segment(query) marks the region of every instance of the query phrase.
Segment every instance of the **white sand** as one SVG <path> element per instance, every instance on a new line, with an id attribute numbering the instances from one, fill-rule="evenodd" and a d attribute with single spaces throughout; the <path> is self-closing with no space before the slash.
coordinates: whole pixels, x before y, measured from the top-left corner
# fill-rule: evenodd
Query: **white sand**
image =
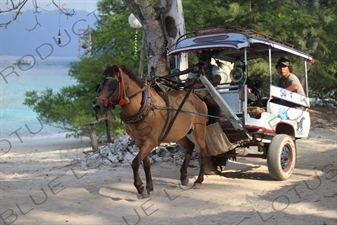
<path id="1" fill-rule="evenodd" d="M 198 168 L 189 168 L 190 182 L 189 187 L 180 187 L 179 182 L 179 167 L 166 163 L 152 165 L 152 173 L 154 181 L 154 191 L 149 199 L 139 199 L 133 184 L 132 167 L 102 167 L 81 171 L 80 161 L 84 156 L 82 152 L 91 148 L 89 140 L 65 139 L 26 140 L 22 143 L 13 143 L 11 151 L 0 157 L 0 225 L 5 224 L 99 224 L 226 224 L 240 225 L 251 224 L 308 224 L 325 225 L 337 224 L 337 165 L 336 158 L 337 142 L 337 130 L 325 130 L 316 128 L 312 131 L 309 139 L 297 141 L 298 159 L 296 168 L 291 178 L 285 181 L 275 181 L 270 179 L 265 160 L 257 159 L 239 158 L 237 162 L 230 162 L 225 173 L 221 176 L 206 176 L 201 190 L 190 189 L 195 177 L 198 173 Z M 141 169 L 142 180 L 145 180 Z"/>

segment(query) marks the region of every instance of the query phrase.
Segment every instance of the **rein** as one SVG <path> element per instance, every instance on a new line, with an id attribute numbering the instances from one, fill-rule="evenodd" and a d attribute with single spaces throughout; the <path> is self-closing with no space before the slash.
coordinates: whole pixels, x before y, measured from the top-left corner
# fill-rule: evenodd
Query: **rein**
<path id="1" fill-rule="evenodd" d="M 176 119 L 178 115 L 181 111 L 182 107 L 186 101 L 191 92 L 192 91 L 195 84 L 197 80 L 198 79 L 194 79 L 194 80 L 191 86 L 188 91 L 184 97 L 184 98 L 180 104 L 174 115 L 172 120 L 170 122 L 167 127 L 164 127 L 167 129 L 163 129 L 160 136 L 159 141 L 159 142 L 164 139 L 165 139 L 168 134 L 170 131 L 172 127 L 174 122 Z M 168 122 L 169 118 L 169 116 L 167 116 L 167 120 L 166 123 Z M 169 105 L 166 106 L 169 107 Z M 170 111 L 169 109 L 168 112 Z"/>

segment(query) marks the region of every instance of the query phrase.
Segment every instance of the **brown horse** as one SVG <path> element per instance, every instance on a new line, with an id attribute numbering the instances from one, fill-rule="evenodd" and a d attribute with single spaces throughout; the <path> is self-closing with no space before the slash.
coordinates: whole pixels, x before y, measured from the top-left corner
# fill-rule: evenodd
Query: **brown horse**
<path id="1" fill-rule="evenodd" d="M 153 191 L 153 185 L 150 167 L 149 153 L 161 143 L 178 142 L 185 150 L 185 158 L 182 166 L 180 170 L 181 173 L 180 178 L 182 185 L 188 184 L 187 169 L 195 144 L 186 137 L 189 133 L 193 134 L 195 141 L 200 148 L 201 162 L 200 171 L 197 179 L 194 184 L 194 188 L 199 188 L 204 179 L 204 173 L 203 166 L 206 161 L 207 149 L 205 139 L 206 135 L 207 107 L 205 103 L 195 94 L 180 90 L 174 91 L 169 91 L 165 94 L 161 95 L 153 88 L 124 66 L 107 65 L 103 75 L 101 84 L 98 90 L 98 95 L 95 103 L 93 107 L 97 115 L 103 115 L 114 106 L 118 104 L 121 106 L 121 119 L 125 122 L 126 131 L 131 138 L 135 141 L 140 150 L 132 162 L 132 166 L 134 177 L 134 184 L 139 194 L 143 197 L 149 197 L 150 191 Z M 142 162 L 146 178 L 146 190 L 144 187 L 139 175 L 139 167 Z M 183 101 L 185 97 L 187 101 Z"/>

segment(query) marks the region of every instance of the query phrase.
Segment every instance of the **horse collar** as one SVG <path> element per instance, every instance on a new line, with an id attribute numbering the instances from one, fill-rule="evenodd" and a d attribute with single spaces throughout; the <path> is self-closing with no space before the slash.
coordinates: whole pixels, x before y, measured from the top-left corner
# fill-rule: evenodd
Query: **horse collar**
<path id="1" fill-rule="evenodd" d="M 126 124 L 133 124 L 138 122 L 145 118 L 148 114 L 151 109 L 148 104 L 147 101 L 147 95 L 146 90 L 143 90 L 142 95 L 141 107 L 140 109 L 135 115 L 131 116 L 127 116 L 121 112 L 120 115 L 121 120 Z"/>

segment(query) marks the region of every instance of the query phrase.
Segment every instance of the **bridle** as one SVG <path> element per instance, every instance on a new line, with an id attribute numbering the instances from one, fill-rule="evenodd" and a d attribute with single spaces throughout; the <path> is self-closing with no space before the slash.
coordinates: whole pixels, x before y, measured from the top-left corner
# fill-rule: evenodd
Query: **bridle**
<path id="1" fill-rule="evenodd" d="M 98 99 L 99 100 L 103 101 L 103 105 L 104 107 L 109 109 L 113 108 L 115 104 L 124 105 L 130 103 L 130 100 L 126 95 L 125 85 L 124 80 L 122 74 L 122 70 L 119 68 L 118 76 L 117 74 L 118 79 L 104 75 L 101 76 L 101 82 L 96 93 L 97 97 L 91 101 L 95 105 Z M 112 89 L 111 92 L 106 98 L 98 97 L 99 93 L 101 92 L 106 80 L 112 80 L 118 82 Z M 114 104 L 111 99 L 118 92 L 118 96 L 117 103 Z"/>
<path id="2" fill-rule="evenodd" d="M 103 101 L 103 106 L 106 108 L 111 109 L 113 106 L 113 102 L 112 104 L 111 98 L 116 92 L 120 85 L 120 81 L 118 79 L 118 85 L 116 85 L 109 95 L 105 98 L 99 97 L 98 96 L 98 95 L 102 90 L 104 84 L 106 80 L 117 80 L 111 77 L 107 77 L 106 75 L 102 75 L 101 78 L 101 83 L 97 89 L 98 89 L 96 94 L 97 96 L 97 97 L 92 100 L 92 103 L 95 104 L 96 104 L 97 100 L 99 100 Z"/>

